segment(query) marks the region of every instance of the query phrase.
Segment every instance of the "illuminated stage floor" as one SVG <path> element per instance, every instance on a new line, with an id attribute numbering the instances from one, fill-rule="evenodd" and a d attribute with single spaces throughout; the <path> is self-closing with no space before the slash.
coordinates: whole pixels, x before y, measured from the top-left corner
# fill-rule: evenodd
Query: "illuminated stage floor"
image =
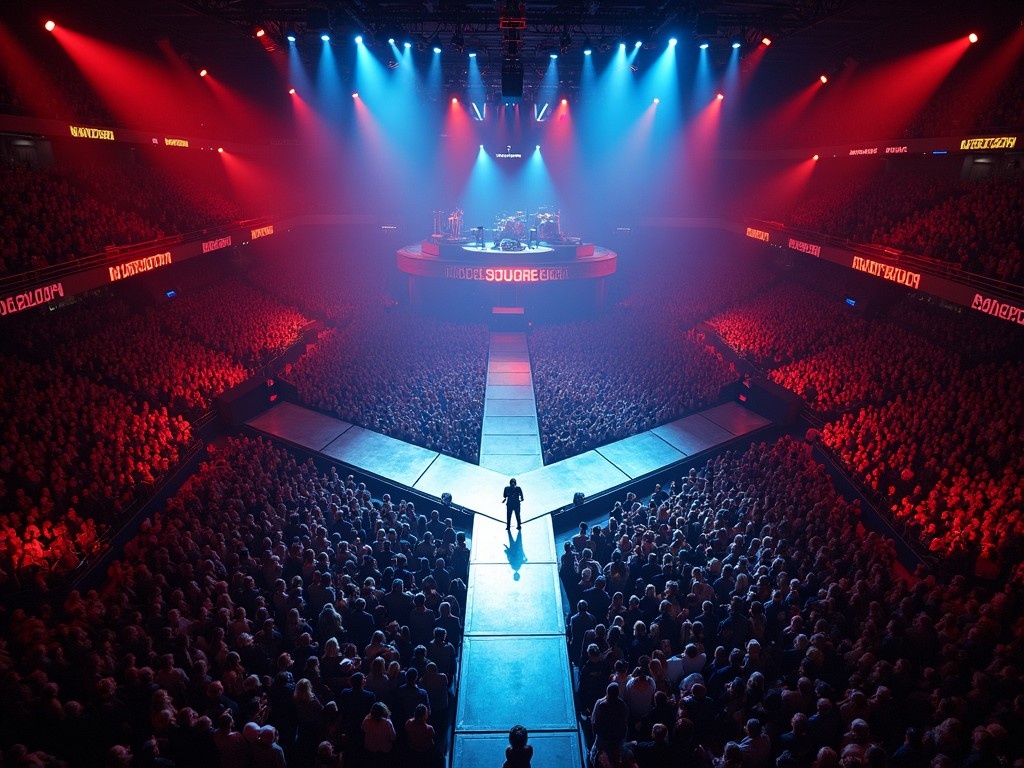
<path id="1" fill-rule="evenodd" d="M 483 422 L 481 433 L 480 466 L 511 476 L 520 475 L 543 466 L 543 462 L 528 346 L 525 333 L 490 333 Z"/>
<path id="2" fill-rule="evenodd" d="M 438 498 L 444 492 L 452 492 L 454 504 L 474 512 L 471 561 L 452 755 L 453 768 L 493 768 L 503 762 L 508 730 L 517 723 L 526 726 L 535 749 L 532 768 L 579 768 L 584 764 L 564 632 L 564 617 L 551 512 L 568 506 L 577 490 L 591 496 L 771 424 L 768 420 L 734 403 L 725 404 L 552 465 L 516 474 L 525 494 L 522 531 L 505 531 L 501 493 L 509 473 L 470 464 L 383 436 L 290 403 L 282 403 L 248 422 L 250 427 Z M 488 386 L 529 389 L 533 423 L 537 422 L 532 387 L 522 380 L 522 361 L 495 357 L 489 359 Z M 485 412 L 485 417 L 494 419 L 487 428 L 525 431 L 523 424 L 510 419 L 531 419 L 530 414 Z M 498 398 L 492 402 L 521 402 L 517 399 Z M 517 347 L 515 339 L 506 339 L 510 349 Z"/>
<path id="3" fill-rule="evenodd" d="M 505 523 L 501 494 L 509 474 L 471 464 L 391 438 L 285 401 L 249 421 L 248 426 L 289 443 L 316 452 L 372 474 L 383 477 L 439 499 L 444 492 L 452 493 L 454 504 Z M 769 421 L 736 403 L 727 403 L 548 466 L 543 466 L 515 475 L 527 498 L 522 511 L 524 520 L 536 518 L 571 504 L 576 491 L 592 496 L 769 425 Z"/>
<path id="4" fill-rule="evenodd" d="M 526 726 L 534 747 L 533 768 L 575 768 L 582 763 L 564 629 L 564 616 L 550 516 L 525 523 L 521 531 L 505 532 L 503 524 L 479 515 L 474 518 L 471 562 L 463 650 L 460 666 L 460 693 L 456 713 L 452 764 L 458 768 L 493 768 L 502 764 L 509 729 L 517 723 Z M 556 504 L 556 499 L 530 493 L 535 504 L 542 508 Z"/>

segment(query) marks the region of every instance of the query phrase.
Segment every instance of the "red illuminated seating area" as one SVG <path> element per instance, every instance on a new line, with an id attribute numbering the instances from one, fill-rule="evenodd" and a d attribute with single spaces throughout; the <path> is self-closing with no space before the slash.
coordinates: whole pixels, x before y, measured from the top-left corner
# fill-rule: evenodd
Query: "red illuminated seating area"
<path id="1" fill-rule="evenodd" d="M 977 365 L 948 381 L 928 380 L 887 402 L 845 415 L 822 429 L 822 441 L 864 482 L 889 500 L 893 517 L 944 561 L 963 562 L 969 567 L 980 554 L 985 566 L 1007 573 L 1016 584 L 1024 580 L 1021 543 L 1024 539 L 1024 515 L 1020 497 L 1024 476 L 1024 405 L 1011 394 L 1024 384 L 1024 368 L 1018 363 Z"/>
<path id="2" fill-rule="evenodd" d="M 375 501 L 364 484 L 318 467 L 260 439 L 230 438 L 215 448 L 193 478 L 125 548 L 123 557 L 112 564 L 101 590 L 60 596 L 40 612 L 3 614 L 5 695 L 0 703 L 0 747 L 11 756 L 15 742 L 84 768 L 110 765 L 108 752 L 118 744 L 144 753 L 147 740 L 155 739 L 162 757 L 180 766 L 218 765 L 212 732 L 227 711 L 235 736 L 251 720 L 276 728 L 290 765 L 311 766 L 321 739 L 355 753 L 361 719 L 340 695 L 358 670 L 366 674 L 366 690 L 389 705 L 399 729 L 412 714 L 399 688 L 411 666 L 422 671 L 417 684 L 427 691 L 439 744 L 445 732 L 466 591 L 467 548 L 459 546 L 452 523 L 386 495 Z M 446 642 L 433 641 L 435 625 L 446 628 Z M 413 595 L 423 594 L 424 611 L 413 605 Z M 417 645 L 427 646 L 424 658 L 413 655 Z M 404 589 L 392 590 L 395 578 L 402 578 Z"/>
<path id="3" fill-rule="evenodd" d="M 124 246 L 231 222 L 256 211 L 246 211 L 231 199 L 226 189 L 207 174 L 196 175 L 183 171 L 172 179 L 154 168 L 138 165 L 82 163 L 59 168 L 35 169 L 16 164 L 0 169 L 0 199 L 3 209 L 0 219 L 0 277 L 88 257 L 112 246 Z"/>
<path id="4" fill-rule="evenodd" d="M 952 263 L 966 270 L 1016 284 L 1024 283 L 1024 261 L 1021 256 L 1024 245 L 1024 182 L 1018 178 L 994 179 L 958 185 L 952 197 L 931 208 L 914 213 L 890 228 L 877 233 L 876 242 Z"/>
<path id="5" fill-rule="evenodd" d="M 155 239 L 166 233 L 133 211 L 119 208 L 96 198 L 73 185 L 68 179 L 52 170 L 31 169 L 17 164 L 0 171 L 0 196 L 3 212 L 0 222 L 0 275 L 16 273 L 67 262 L 100 252 L 107 246 L 123 245 Z"/>
<path id="6" fill-rule="evenodd" d="M 1024 381 L 1024 366 L 1017 360 L 995 364 L 986 360 L 1007 358 L 1020 340 L 1012 326 L 950 312 L 910 298 L 897 304 L 882 318 L 867 318 L 853 314 L 834 296 L 816 295 L 807 288 L 793 286 L 769 291 L 708 321 L 732 347 L 746 352 L 768 370 L 768 376 L 806 398 L 808 405 L 826 418 L 821 440 L 907 535 L 946 562 L 962 562 L 971 568 L 979 556 L 999 573 L 1021 580 L 1019 543 L 1024 529 L 1020 500 L 1022 471 L 1020 437 L 1024 432 L 1024 409 L 1012 394 Z"/>
<path id="7" fill-rule="evenodd" d="M 6 436 L 0 454 L 0 508 L 13 512 L 0 518 L 0 567 L 5 577 L 4 591 L 42 585 L 59 578 L 95 552 L 98 534 L 122 524 L 127 506 L 148 499 L 155 485 L 176 467 L 195 438 L 191 422 L 209 410 L 216 395 L 242 381 L 298 338 L 298 330 L 308 322 L 303 315 L 238 281 L 222 280 L 213 288 L 200 288 L 204 281 L 183 277 L 181 285 L 192 285 L 195 291 L 142 313 L 115 299 L 89 300 L 61 311 L 7 319 L 8 342 L 17 351 L 4 355 L 1 413 Z M 73 536 L 58 543 L 55 533 L 71 509 L 92 532 L 72 548 Z M 29 543 L 42 537 L 51 553 L 39 558 Z"/>
<path id="8" fill-rule="evenodd" d="M 99 534 L 121 521 L 121 511 L 176 466 L 191 440 L 192 428 L 185 419 L 74 372 L 67 372 L 54 362 L 33 363 L 4 355 L 0 380 L 0 417 L 4 432 L 0 455 L 0 530 L 4 537 L 0 560 L 4 591 L 28 587 L 45 587 L 45 578 L 66 573 L 95 551 Z"/>
<path id="9" fill-rule="evenodd" d="M 859 242 L 879 244 L 941 261 L 970 272 L 1017 284 L 1024 282 L 1024 224 L 1024 183 L 1020 175 L 957 183 L 897 172 L 876 175 L 868 181 L 851 184 L 845 178 L 831 187 L 826 185 L 782 217 L 789 225 Z"/>

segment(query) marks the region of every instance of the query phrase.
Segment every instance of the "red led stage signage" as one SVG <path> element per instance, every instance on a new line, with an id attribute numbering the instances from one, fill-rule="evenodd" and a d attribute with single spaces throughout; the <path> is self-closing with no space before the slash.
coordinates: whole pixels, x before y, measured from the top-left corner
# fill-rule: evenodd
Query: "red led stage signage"
<path id="1" fill-rule="evenodd" d="M 269 225 L 267 226 L 251 229 L 250 239 L 253 240 L 274 234 L 274 225 Z"/>
<path id="2" fill-rule="evenodd" d="M 70 132 L 73 137 L 80 138 L 115 141 L 115 135 L 113 130 L 83 126 L 69 125 Z"/>
<path id="3" fill-rule="evenodd" d="M 109 274 L 110 282 L 114 282 L 140 273 L 150 271 L 172 264 L 172 253 L 168 252 L 158 254 L 126 262 L 117 266 L 109 267 Z"/>
<path id="4" fill-rule="evenodd" d="M 963 139 L 960 143 L 960 149 L 964 151 L 968 150 L 991 149 L 1014 149 L 1017 140 L 1017 136 L 998 136 L 996 137 L 990 137 Z"/>
<path id="5" fill-rule="evenodd" d="M 920 290 L 921 274 L 854 255 L 852 262 L 853 269 L 864 272 L 883 279 Z"/>
<path id="6" fill-rule="evenodd" d="M 189 143 L 187 139 L 171 138 L 165 136 L 164 141 L 165 146 L 175 147 L 189 148 Z"/>
<path id="7" fill-rule="evenodd" d="M 444 277 L 450 279 L 491 282 L 527 283 L 536 282 L 549 282 L 569 279 L 569 269 L 562 267 L 472 267 L 451 265 L 445 267 Z"/>
<path id="8" fill-rule="evenodd" d="M 203 253 L 207 253 L 231 246 L 232 242 L 231 235 L 203 242 L 201 245 Z"/>
<path id="9" fill-rule="evenodd" d="M 64 288 L 62 283 L 58 282 L 19 293 L 6 296 L 0 300 L 0 316 L 5 316 L 11 314 L 64 297 Z"/>
<path id="10" fill-rule="evenodd" d="M 878 147 L 868 147 L 866 148 L 855 148 L 849 150 L 849 156 L 869 156 L 878 154 Z"/>
<path id="11" fill-rule="evenodd" d="M 788 248 L 812 255 L 816 257 L 821 257 L 821 247 L 818 245 L 809 243 L 791 238 L 788 239 Z"/>
<path id="12" fill-rule="evenodd" d="M 770 242 L 770 235 L 768 232 L 750 227 L 746 227 L 746 236 L 750 238 L 765 242 Z"/>
<path id="13" fill-rule="evenodd" d="M 970 308 L 1017 324 L 1024 325 L 1024 308 L 1001 301 L 996 298 L 988 297 L 976 292 Z"/>

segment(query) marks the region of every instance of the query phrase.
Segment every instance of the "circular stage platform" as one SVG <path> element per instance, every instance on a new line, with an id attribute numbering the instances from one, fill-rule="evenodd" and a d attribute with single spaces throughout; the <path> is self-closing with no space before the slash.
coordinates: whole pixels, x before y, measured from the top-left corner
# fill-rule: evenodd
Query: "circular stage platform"
<path id="1" fill-rule="evenodd" d="M 614 251 L 589 243 L 545 243 L 520 250 L 504 250 L 492 241 L 480 246 L 473 242 L 428 240 L 397 250 L 397 267 L 407 277 L 410 303 L 422 306 L 441 306 L 454 302 L 460 307 L 486 313 L 506 313 L 511 308 L 523 310 L 518 314 L 537 314 L 556 306 L 586 311 L 602 305 L 606 297 L 606 279 L 616 273 L 618 256 Z"/>

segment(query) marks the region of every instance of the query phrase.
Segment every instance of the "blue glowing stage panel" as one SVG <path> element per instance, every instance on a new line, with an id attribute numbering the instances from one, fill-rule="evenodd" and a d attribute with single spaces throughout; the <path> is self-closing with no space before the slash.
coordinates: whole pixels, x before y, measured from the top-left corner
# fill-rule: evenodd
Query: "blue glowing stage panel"
<path id="1" fill-rule="evenodd" d="M 522 563 L 521 559 L 530 555 L 518 544 L 514 524 L 511 532 L 502 531 L 499 540 L 505 548 L 514 553 L 507 556 L 515 565 L 509 562 L 488 564 L 475 563 L 473 567 L 473 589 L 467 598 L 465 626 L 475 635 L 561 635 L 564 630 L 564 620 L 557 569 L 555 563 Z M 525 542 L 530 536 L 524 528 L 519 538 Z M 475 535 L 474 540 L 480 542 L 480 537 Z"/>
<path id="2" fill-rule="evenodd" d="M 652 432 L 645 432 L 601 447 L 595 450 L 618 469 L 631 478 L 641 477 L 685 458 L 685 454 Z"/>
<path id="3" fill-rule="evenodd" d="M 567 651 L 564 632 L 547 636 L 473 636 L 467 633 L 463 645 L 460 691 L 472 694 L 459 696 L 456 718 L 456 732 L 475 731 L 494 731 L 507 733 L 510 724 L 521 723 L 529 729 L 570 730 L 575 728 L 575 710 L 568 669 Z M 536 594 L 536 600 L 552 600 L 552 594 Z M 490 598 L 497 601 L 502 599 L 501 592 L 491 592 Z"/>
<path id="4" fill-rule="evenodd" d="M 736 434 L 705 418 L 699 413 L 650 430 L 656 435 L 681 452 L 688 455 L 700 452 L 731 439 Z"/>
<path id="5" fill-rule="evenodd" d="M 284 440 L 319 452 L 353 426 L 348 422 L 286 402 L 282 402 L 249 421 L 248 425 L 256 429 L 270 433 Z"/>

